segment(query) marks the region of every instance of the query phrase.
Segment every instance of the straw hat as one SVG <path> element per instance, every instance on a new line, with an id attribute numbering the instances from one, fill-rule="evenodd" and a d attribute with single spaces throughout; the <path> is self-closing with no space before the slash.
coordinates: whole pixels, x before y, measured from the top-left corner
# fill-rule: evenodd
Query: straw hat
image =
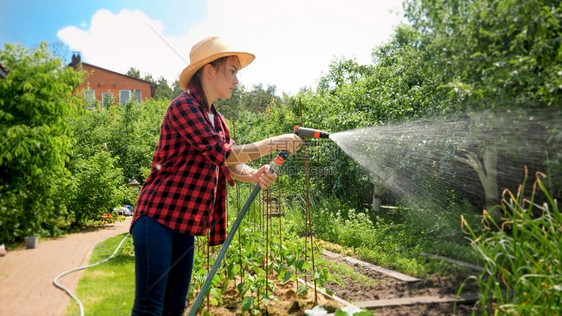
<path id="1" fill-rule="evenodd" d="M 234 55 L 238 57 L 240 64 L 240 69 L 244 68 L 254 60 L 255 56 L 250 53 L 234 51 L 229 48 L 218 36 L 212 36 L 214 37 L 209 37 L 199 42 L 192 47 L 190 54 L 190 63 L 181 73 L 179 82 L 182 89 L 187 90 L 187 86 L 193 75 L 202 67 L 206 64 L 222 57 Z"/>

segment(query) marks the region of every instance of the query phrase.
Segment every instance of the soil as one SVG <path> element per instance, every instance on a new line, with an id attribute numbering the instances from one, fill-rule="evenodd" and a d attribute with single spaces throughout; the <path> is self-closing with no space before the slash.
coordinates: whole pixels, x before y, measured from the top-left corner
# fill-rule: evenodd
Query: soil
<path id="1" fill-rule="evenodd" d="M 333 312 L 339 308 L 345 306 L 325 295 L 318 293 L 317 302 L 315 302 L 314 295 L 314 290 L 309 288 L 307 295 L 296 295 L 297 285 L 292 280 L 284 284 L 277 282 L 274 295 L 279 299 L 270 301 L 267 307 L 260 303 L 261 315 L 279 316 L 288 315 L 304 315 L 305 311 L 313 308 L 317 305 L 322 305 L 328 312 Z M 210 305 L 208 309 L 206 301 L 201 304 L 204 311 L 209 311 L 209 314 L 215 316 L 242 315 L 241 306 L 241 300 L 235 285 L 241 280 L 231 281 L 223 295 L 224 304 L 218 306 L 214 306 Z M 189 310 L 191 302 L 188 302 L 187 310 Z M 250 315 L 247 311 L 245 314 Z"/>
<path id="2" fill-rule="evenodd" d="M 336 261 L 340 263 L 352 266 L 355 271 L 368 277 L 374 281 L 374 285 L 369 285 L 361 284 L 341 275 L 342 285 L 329 281 L 324 284 L 334 295 L 352 303 L 364 301 L 425 296 L 455 295 L 467 276 L 453 276 L 431 275 L 417 282 L 403 282 L 367 268 L 357 265 L 353 265 L 341 259 L 336 259 L 330 258 L 326 260 Z M 453 313 L 453 303 L 437 303 L 433 304 L 422 304 L 379 308 L 375 309 L 376 315 L 472 315 L 473 310 L 477 316 L 480 312 L 474 307 L 474 303 L 466 304 L 457 304 L 455 312 Z M 467 283 L 463 287 L 463 293 L 477 293 L 477 286 L 473 283 Z"/>
<path id="3" fill-rule="evenodd" d="M 462 283 L 466 280 L 466 276 L 453 276 L 431 275 L 416 282 L 407 283 L 358 265 L 354 265 L 342 259 L 326 258 L 326 259 L 351 266 L 356 272 L 364 275 L 371 279 L 373 285 L 366 285 L 355 281 L 342 275 L 340 277 L 342 285 L 332 282 L 326 282 L 324 285 L 333 295 L 350 303 L 365 301 L 423 296 L 455 295 Z M 317 305 L 322 305 L 327 311 L 332 313 L 340 307 L 345 307 L 341 303 L 318 291 L 318 303 L 314 302 L 314 290 L 309 288 L 307 296 L 296 296 L 297 285 L 290 281 L 284 284 L 277 283 L 274 295 L 278 298 L 278 301 L 270 301 L 267 308 L 261 303 L 260 307 L 261 315 L 304 315 L 305 310 L 311 309 Z M 458 304 L 453 314 L 454 303 L 433 303 L 379 308 L 375 309 L 375 315 L 464 315 L 481 314 L 479 310 L 473 303 L 465 304 Z M 217 307 L 209 306 L 209 315 L 242 315 L 241 308 L 241 300 L 236 289 L 237 280 L 230 283 L 223 295 L 224 304 Z M 466 283 L 463 289 L 463 293 L 477 293 L 477 286 L 473 283 Z M 203 310 L 208 310 L 206 301 L 202 303 Z"/>

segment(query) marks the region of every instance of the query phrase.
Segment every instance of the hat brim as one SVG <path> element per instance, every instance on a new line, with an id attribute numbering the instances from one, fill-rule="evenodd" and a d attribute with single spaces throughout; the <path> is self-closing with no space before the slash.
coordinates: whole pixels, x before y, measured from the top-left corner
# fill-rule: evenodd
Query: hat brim
<path id="1" fill-rule="evenodd" d="M 202 67 L 208 63 L 220 58 L 230 56 L 237 56 L 240 63 L 240 67 L 239 70 L 245 67 L 251 63 L 255 59 L 255 55 L 250 53 L 240 52 L 222 52 L 207 57 L 207 58 L 201 60 L 193 63 L 184 68 L 180 75 L 179 83 L 182 89 L 187 90 L 188 84 L 195 73 Z"/>

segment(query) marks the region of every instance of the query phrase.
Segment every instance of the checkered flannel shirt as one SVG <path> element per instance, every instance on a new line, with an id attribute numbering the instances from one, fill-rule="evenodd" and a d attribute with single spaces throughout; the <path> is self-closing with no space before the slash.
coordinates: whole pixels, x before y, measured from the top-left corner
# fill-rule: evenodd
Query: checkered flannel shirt
<path id="1" fill-rule="evenodd" d="M 230 137 L 229 129 L 223 116 L 219 114 L 213 106 L 211 107 L 215 122 L 215 129 L 211 123 L 200 95 L 195 89 L 190 89 L 172 101 L 164 117 L 161 128 L 160 137 L 154 156 L 150 174 L 141 190 L 135 209 L 131 227 L 141 215 L 145 215 L 174 230 L 191 236 L 204 235 L 210 229 L 209 245 L 222 244 L 226 238 L 225 204 L 226 194 L 226 180 L 232 185 L 232 180 L 224 162 L 234 144 Z"/>

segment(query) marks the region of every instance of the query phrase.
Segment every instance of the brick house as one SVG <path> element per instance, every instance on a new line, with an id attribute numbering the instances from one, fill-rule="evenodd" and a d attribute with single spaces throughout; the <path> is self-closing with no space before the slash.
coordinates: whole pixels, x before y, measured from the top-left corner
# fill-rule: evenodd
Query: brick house
<path id="1" fill-rule="evenodd" d="M 118 104 L 123 105 L 131 98 L 139 102 L 152 98 L 155 87 L 154 83 L 125 75 L 106 69 L 86 63 L 82 62 L 79 54 L 73 54 L 71 62 L 69 66 L 75 68 L 79 67 L 88 73 L 82 85 L 77 91 L 84 95 L 85 102 L 90 103 L 90 109 L 94 106 L 97 100 L 104 107 L 110 104 Z"/>

